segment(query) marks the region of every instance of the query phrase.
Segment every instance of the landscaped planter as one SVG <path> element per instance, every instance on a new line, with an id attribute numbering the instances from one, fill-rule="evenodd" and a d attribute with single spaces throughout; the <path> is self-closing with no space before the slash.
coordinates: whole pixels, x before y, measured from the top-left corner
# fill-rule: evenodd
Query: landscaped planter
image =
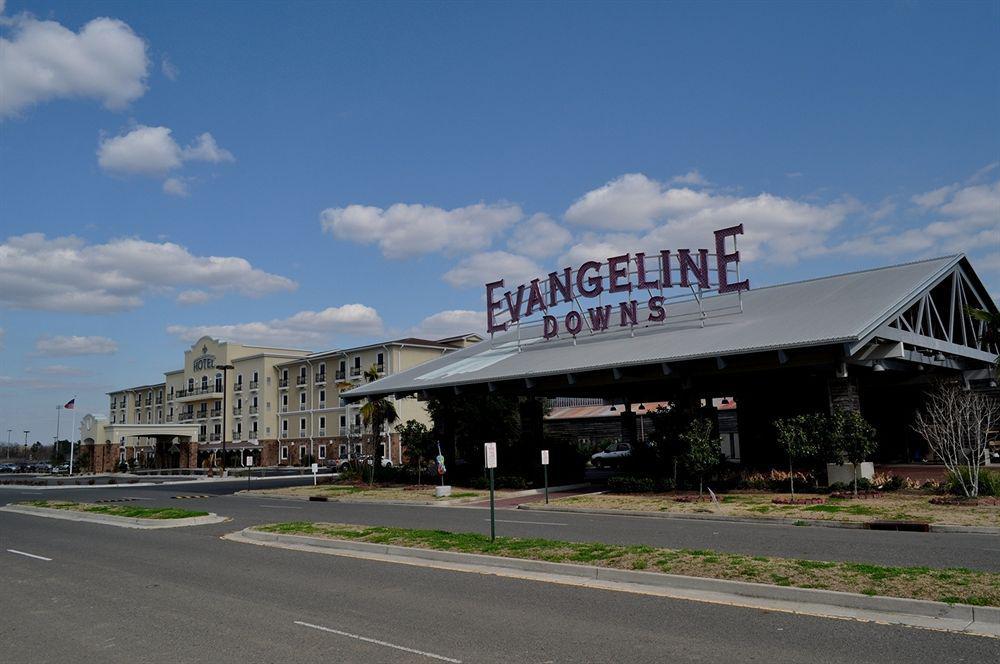
<path id="1" fill-rule="evenodd" d="M 843 464 L 832 464 L 827 464 L 828 484 L 832 485 L 836 483 L 851 484 L 855 481 L 854 468 L 854 464 L 847 463 Z M 871 480 L 874 476 L 874 466 L 873 462 L 864 462 L 858 465 L 858 473 L 857 478 Z"/>

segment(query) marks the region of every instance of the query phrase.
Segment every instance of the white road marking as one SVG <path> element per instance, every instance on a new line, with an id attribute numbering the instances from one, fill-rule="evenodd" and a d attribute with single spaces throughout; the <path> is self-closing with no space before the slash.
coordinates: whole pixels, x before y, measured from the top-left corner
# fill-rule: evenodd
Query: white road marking
<path id="1" fill-rule="evenodd" d="M 565 526 L 569 524 L 564 523 L 548 522 L 544 522 L 521 520 L 515 520 L 495 519 L 496 522 L 501 523 L 533 524 L 534 525 L 561 526 Z M 489 521 L 489 519 L 484 519 L 484 521 Z"/>
<path id="2" fill-rule="evenodd" d="M 291 506 L 273 505 L 258 505 L 258 507 L 276 509 L 304 509 L 301 507 Z"/>
<path id="3" fill-rule="evenodd" d="M 52 559 L 45 557 L 12 549 L 7 549 L 7 551 L 11 553 L 28 557 L 44 561 L 52 561 Z"/>
<path id="4" fill-rule="evenodd" d="M 456 664 L 462 664 L 460 660 L 432 653 L 393 644 L 383 641 L 346 632 L 322 626 L 312 624 L 300 621 L 294 621 L 295 624 L 334 634 L 350 638 L 377 645 L 385 646 L 390 648 Z"/>

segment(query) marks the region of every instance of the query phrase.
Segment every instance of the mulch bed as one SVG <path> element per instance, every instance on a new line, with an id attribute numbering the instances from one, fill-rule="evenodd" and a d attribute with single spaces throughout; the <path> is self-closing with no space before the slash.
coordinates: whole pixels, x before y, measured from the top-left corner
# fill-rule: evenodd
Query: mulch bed
<path id="1" fill-rule="evenodd" d="M 792 499 L 791 497 L 777 497 L 773 499 L 771 503 L 783 505 L 804 505 L 821 504 L 826 502 L 826 498 L 822 497 L 796 498 Z"/>
<path id="2" fill-rule="evenodd" d="M 942 497 L 930 498 L 929 503 L 936 505 L 940 505 L 966 507 L 989 506 L 1000 506 L 1000 497 L 980 497 L 976 498 L 956 497 Z"/>
<path id="3" fill-rule="evenodd" d="M 830 494 L 830 498 L 845 499 L 859 499 L 863 500 L 868 499 L 878 499 L 882 497 L 881 493 L 874 491 L 859 491 L 856 497 L 851 491 L 838 491 Z"/>

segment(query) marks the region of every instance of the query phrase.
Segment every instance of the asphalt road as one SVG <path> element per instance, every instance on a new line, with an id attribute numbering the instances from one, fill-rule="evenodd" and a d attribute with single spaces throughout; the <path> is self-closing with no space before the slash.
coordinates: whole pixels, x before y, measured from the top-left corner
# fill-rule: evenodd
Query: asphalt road
<path id="1" fill-rule="evenodd" d="M 975 662 L 997 661 L 1000 641 L 922 630 L 802 616 L 268 548 L 219 540 L 241 523 L 147 531 L 0 513 L 0 660 L 13 663 L 70 662 L 270 662 L 275 663 L 518 662 L 706 662 L 829 663 L 942 661 Z M 220 498 L 208 501 L 219 505 L 259 505 L 254 499 Z M 437 508 L 443 516 L 483 512 Z"/>
<path id="2" fill-rule="evenodd" d="M 971 534 L 908 533 L 768 524 L 751 524 L 701 520 L 592 515 L 507 509 L 497 511 L 498 534 L 569 540 L 643 544 L 676 548 L 703 548 L 743 554 L 908 566 L 955 567 L 1000 571 L 1000 536 Z M 205 509 L 231 518 L 234 529 L 260 523 L 295 520 L 334 521 L 361 524 L 488 532 L 488 510 L 484 508 L 326 503 L 234 496 L 232 492 L 245 488 L 245 483 L 200 482 L 193 484 L 163 486 L 40 490 L 0 486 L 0 504 L 42 498 L 89 501 L 116 498 L 137 498 L 136 504 L 181 506 L 193 509 Z M 311 482 L 310 477 L 269 480 L 267 486 Z M 174 495 L 210 495 L 207 499 L 174 500 Z"/>

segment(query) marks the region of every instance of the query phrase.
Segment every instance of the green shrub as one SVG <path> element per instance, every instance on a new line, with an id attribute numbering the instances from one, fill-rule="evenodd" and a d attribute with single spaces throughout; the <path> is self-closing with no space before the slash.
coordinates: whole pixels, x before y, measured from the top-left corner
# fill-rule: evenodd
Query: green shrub
<path id="1" fill-rule="evenodd" d="M 655 478 L 650 476 L 640 475 L 616 475 L 608 479 L 608 490 L 613 493 L 641 493 L 664 492 L 672 491 L 675 488 L 672 480 L 668 478 Z"/>
<path id="2" fill-rule="evenodd" d="M 529 481 L 520 476 L 507 475 L 505 476 L 495 476 L 494 485 L 495 489 L 518 490 L 523 490 L 529 488 Z M 488 477 L 477 476 L 468 481 L 470 488 L 482 490 L 489 488 L 489 482 Z"/>
<path id="3" fill-rule="evenodd" d="M 981 469 L 979 474 L 978 491 L 978 496 L 1000 496 L 1000 472 L 983 469 Z M 947 479 L 945 481 L 945 487 L 948 492 L 957 495 L 964 495 L 960 484 L 957 478 L 953 473 L 949 472 Z M 971 485 L 971 474 L 967 468 L 961 468 L 959 471 L 967 486 Z"/>

